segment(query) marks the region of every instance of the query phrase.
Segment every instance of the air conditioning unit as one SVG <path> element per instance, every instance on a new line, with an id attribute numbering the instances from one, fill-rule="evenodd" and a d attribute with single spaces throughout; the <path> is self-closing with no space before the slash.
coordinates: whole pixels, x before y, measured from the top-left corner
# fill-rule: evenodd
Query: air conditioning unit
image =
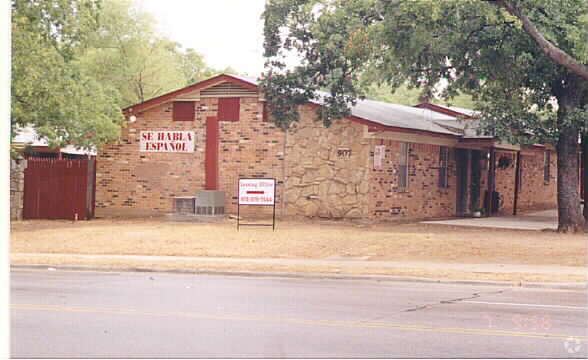
<path id="1" fill-rule="evenodd" d="M 197 215 L 224 215 L 225 191 L 209 190 L 203 190 L 198 192 L 197 191 L 195 204 L 196 210 Z"/>

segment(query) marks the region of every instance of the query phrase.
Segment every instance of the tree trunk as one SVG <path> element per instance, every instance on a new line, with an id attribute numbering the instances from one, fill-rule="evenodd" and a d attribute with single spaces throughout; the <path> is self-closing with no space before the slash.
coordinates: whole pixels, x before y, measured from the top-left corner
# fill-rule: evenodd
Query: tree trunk
<path id="1" fill-rule="evenodd" d="M 557 147 L 557 168 L 558 212 L 558 231 L 566 233 L 569 232 L 584 232 L 584 218 L 581 213 L 580 208 L 579 182 L 578 143 L 578 131 L 573 127 L 566 127 L 560 131 Z"/>
<path id="2" fill-rule="evenodd" d="M 568 115 L 581 106 L 584 89 L 584 80 L 574 74 L 568 74 L 558 82 L 553 90 L 558 100 L 558 127 L 559 133 L 557 145 L 557 167 L 558 227 L 558 232 L 571 233 L 584 232 L 585 221 L 581 209 L 579 186 L 579 163 L 578 152 L 579 148 L 578 141 L 580 133 L 577 125 L 569 122 Z"/>

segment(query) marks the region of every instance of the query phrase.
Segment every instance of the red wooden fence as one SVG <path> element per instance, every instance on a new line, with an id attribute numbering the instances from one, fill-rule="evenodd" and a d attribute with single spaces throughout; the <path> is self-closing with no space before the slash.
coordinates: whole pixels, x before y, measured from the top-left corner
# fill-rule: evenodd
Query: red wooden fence
<path id="1" fill-rule="evenodd" d="M 24 189 L 24 200 L 23 219 L 75 219 L 77 214 L 78 220 L 91 219 L 94 215 L 95 191 L 95 160 L 71 160 L 32 158 L 27 160 L 27 166 L 25 170 Z"/>

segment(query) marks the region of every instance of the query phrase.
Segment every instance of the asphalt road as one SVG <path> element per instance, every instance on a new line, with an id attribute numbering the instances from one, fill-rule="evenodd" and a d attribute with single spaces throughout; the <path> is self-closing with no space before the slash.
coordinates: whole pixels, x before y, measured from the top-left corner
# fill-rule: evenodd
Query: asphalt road
<path id="1" fill-rule="evenodd" d="M 587 291 L 580 291 L 347 280 L 313 280 L 154 273 L 117 273 L 33 270 L 13 270 L 11 276 L 11 357 L 152 357 L 396 357 L 477 358 L 484 357 L 587 358 Z"/>

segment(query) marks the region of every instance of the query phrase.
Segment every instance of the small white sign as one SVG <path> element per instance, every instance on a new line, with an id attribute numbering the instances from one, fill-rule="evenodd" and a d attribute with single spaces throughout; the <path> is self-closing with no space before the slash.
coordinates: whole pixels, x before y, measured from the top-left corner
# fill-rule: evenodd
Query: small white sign
<path id="1" fill-rule="evenodd" d="M 194 152 L 195 136 L 194 131 L 140 131 L 140 152 L 179 152 L 190 153 Z"/>
<path id="2" fill-rule="evenodd" d="M 374 148 L 374 169 L 378 170 L 382 169 L 382 163 L 385 156 L 385 145 L 376 145 Z"/>
<path id="3" fill-rule="evenodd" d="M 256 179 L 252 178 L 250 179 L 239 179 L 239 205 L 275 205 L 275 179 Z"/>

